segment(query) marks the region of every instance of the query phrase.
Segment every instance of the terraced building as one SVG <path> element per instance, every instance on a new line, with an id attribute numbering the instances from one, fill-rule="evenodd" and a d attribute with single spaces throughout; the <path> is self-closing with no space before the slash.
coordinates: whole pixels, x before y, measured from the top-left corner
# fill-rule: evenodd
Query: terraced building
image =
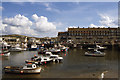
<path id="1" fill-rule="evenodd" d="M 79 28 L 68 28 L 68 31 L 64 32 L 58 32 L 58 41 L 60 42 L 64 42 L 79 43 L 104 43 L 102 44 L 109 43 L 111 44 L 120 43 L 120 27 L 116 28 L 109 28 L 111 27 L 105 28 L 93 28 L 95 27 L 91 28 L 87 27 L 89 28 L 81 28 L 77 27 Z"/>

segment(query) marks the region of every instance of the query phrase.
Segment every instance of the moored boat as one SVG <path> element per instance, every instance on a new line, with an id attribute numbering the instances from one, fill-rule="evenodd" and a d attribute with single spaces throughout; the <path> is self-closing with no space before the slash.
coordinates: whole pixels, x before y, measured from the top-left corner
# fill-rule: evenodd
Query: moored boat
<path id="1" fill-rule="evenodd" d="M 7 58 L 10 54 L 10 53 L 8 49 L 0 49 L 0 55 L 2 56 L 6 56 Z"/>
<path id="2" fill-rule="evenodd" d="M 0 53 L 1 56 L 5 56 L 6 57 L 10 56 L 10 52 L 2 52 L 4 53 Z"/>
<path id="3" fill-rule="evenodd" d="M 47 57 L 42 57 L 41 59 L 41 63 L 44 64 L 50 63 L 52 60 L 51 58 Z"/>
<path id="4" fill-rule="evenodd" d="M 10 47 L 10 52 L 21 52 L 23 50 L 19 47 L 12 47 L 11 49 Z"/>
<path id="5" fill-rule="evenodd" d="M 20 67 L 8 66 L 4 67 L 5 74 L 6 73 L 16 73 L 25 74 L 36 73 L 40 73 L 41 71 L 41 67 L 38 67 L 34 64 L 30 64 L 32 63 L 28 64 L 24 65 L 26 66 Z"/>
<path id="6" fill-rule="evenodd" d="M 61 57 L 58 55 L 54 55 L 50 52 L 46 52 L 46 55 L 51 59 L 52 59 L 53 62 L 62 62 L 63 61 L 63 57 Z"/>
<path id="7" fill-rule="evenodd" d="M 105 53 L 97 50 L 93 50 L 95 51 L 91 51 L 85 52 L 85 56 L 92 56 L 97 57 L 101 57 L 105 56 Z"/>
<path id="8" fill-rule="evenodd" d="M 42 59 L 36 59 L 35 61 L 31 60 L 26 60 L 25 63 L 30 63 L 38 65 L 42 65 L 41 60 Z"/>
<path id="9" fill-rule="evenodd" d="M 30 59 L 35 62 L 37 64 L 46 64 L 51 62 L 53 60 L 48 57 L 43 56 L 39 56 L 33 55 L 35 56 Z M 29 61 L 24 61 L 27 62 Z M 29 62 L 31 62 L 30 60 Z"/>

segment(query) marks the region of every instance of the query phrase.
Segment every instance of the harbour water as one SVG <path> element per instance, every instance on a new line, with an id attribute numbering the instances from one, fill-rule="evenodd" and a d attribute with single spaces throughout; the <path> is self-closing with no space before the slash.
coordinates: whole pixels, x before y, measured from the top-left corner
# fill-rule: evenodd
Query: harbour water
<path id="1" fill-rule="evenodd" d="M 104 78 L 118 78 L 118 57 L 119 51 L 114 48 L 105 50 L 104 52 L 106 53 L 105 57 L 92 57 L 84 56 L 84 54 L 86 50 L 78 48 L 73 48 L 75 49 L 69 49 L 69 51 L 64 53 L 60 53 L 61 56 L 63 56 L 63 63 L 52 63 L 41 66 L 42 68 L 42 70 L 40 74 L 24 74 L 26 75 L 20 74 L 5 74 L 3 69 L 2 73 L 2 78 L 100 78 L 102 73 L 106 71 L 108 71 L 104 74 Z M 0 61 L 2 61 L 2 69 L 5 66 L 21 66 L 25 65 L 25 60 L 30 60 L 30 58 L 36 54 L 38 56 L 37 51 L 23 51 L 21 52 L 11 52 L 11 55 L 8 57 L 0 57 Z"/>

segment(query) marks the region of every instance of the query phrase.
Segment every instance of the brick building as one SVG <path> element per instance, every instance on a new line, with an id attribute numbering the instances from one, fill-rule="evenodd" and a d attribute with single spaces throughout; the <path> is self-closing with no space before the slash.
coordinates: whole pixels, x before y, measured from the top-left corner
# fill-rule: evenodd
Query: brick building
<path id="1" fill-rule="evenodd" d="M 114 43 L 112 44 L 120 42 L 120 30 L 119 26 L 118 28 L 109 28 L 111 27 L 107 28 L 93 28 L 95 27 L 91 28 L 81 28 L 77 27 L 79 28 L 68 28 L 68 31 L 64 32 L 58 32 L 58 41 L 61 42 L 65 42 L 80 43 L 97 43 L 95 42 L 100 43 Z"/>

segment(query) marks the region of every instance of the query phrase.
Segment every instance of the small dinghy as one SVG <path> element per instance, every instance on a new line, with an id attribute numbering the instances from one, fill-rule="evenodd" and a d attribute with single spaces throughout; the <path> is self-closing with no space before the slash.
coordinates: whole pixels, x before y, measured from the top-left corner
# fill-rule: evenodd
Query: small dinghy
<path id="1" fill-rule="evenodd" d="M 101 57 L 105 56 L 105 53 L 97 50 L 93 50 L 95 51 L 91 51 L 85 52 L 85 56 L 90 56 Z"/>
<path id="2" fill-rule="evenodd" d="M 38 67 L 34 64 L 29 63 L 25 65 L 26 66 L 20 67 L 8 66 L 4 67 L 5 74 L 6 73 L 16 73 L 25 74 L 29 74 L 32 73 L 30 74 L 39 73 L 41 72 L 41 67 Z"/>

